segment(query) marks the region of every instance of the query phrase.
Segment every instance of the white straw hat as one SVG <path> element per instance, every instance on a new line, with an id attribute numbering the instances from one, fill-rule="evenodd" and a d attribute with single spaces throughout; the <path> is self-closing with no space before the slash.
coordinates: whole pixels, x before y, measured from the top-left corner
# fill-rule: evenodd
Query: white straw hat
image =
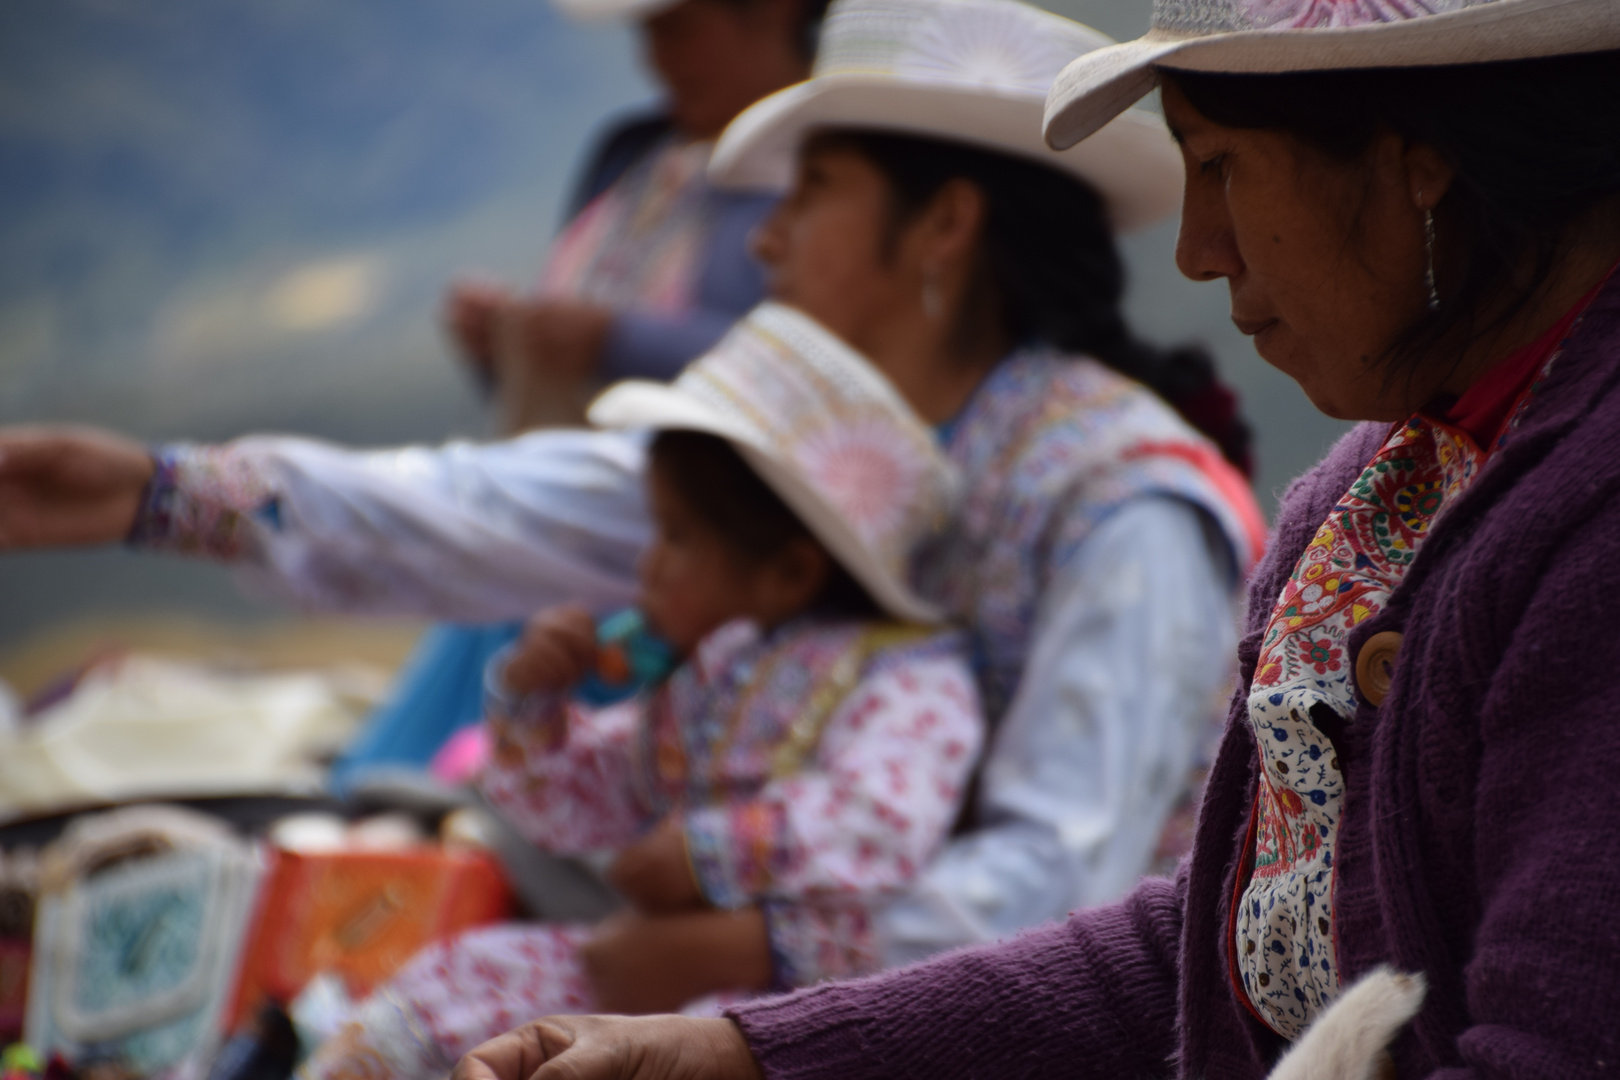
<path id="1" fill-rule="evenodd" d="M 1052 86 L 1046 111 L 1045 133 L 1050 145 L 1061 150 L 1091 136 L 1155 87 L 1155 67 L 1207 72 L 1272 73 L 1341 69 L 1455 65 L 1534 58 L 1620 48 L 1620 0 L 1155 0 L 1151 29 L 1144 37 L 1085 55 L 1069 65 Z"/>
<path id="2" fill-rule="evenodd" d="M 603 427 L 677 429 L 705 432 L 726 438 L 883 609 L 904 621 L 939 622 L 941 609 L 918 598 L 906 584 L 911 554 L 919 542 L 941 529 L 948 521 L 959 489 L 956 474 L 931 433 L 884 376 L 850 348 L 801 312 L 769 301 L 757 307 L 671 384 L 629 380 L 608 388 L 587 411 L 591 422 Z"/>
<path id="3" fill-rule="evenodd" d="M 1041 121 L 1050 82 L 1073 57 L 1115 44 L 1097 31 L 1015 0 L 837 0 L 824 23 L 813 77 L 756 102 L 726 127 L 711 158 L 710 178 L 727 186 L 780 189 L 790 184 L 800 146 L 807 134 L 819 128 L 877 129 L 959 142 L 1022 157 L 1082 177 L 1102 194 L 1116 230 L 1128 230 L 1161 219 L 1179 204 L 1182 181 L 1181 161 L 1161 119 L 1151 113 L 1128 109 L 1085 145 L 1056 155 L 1042 141 Z"/>

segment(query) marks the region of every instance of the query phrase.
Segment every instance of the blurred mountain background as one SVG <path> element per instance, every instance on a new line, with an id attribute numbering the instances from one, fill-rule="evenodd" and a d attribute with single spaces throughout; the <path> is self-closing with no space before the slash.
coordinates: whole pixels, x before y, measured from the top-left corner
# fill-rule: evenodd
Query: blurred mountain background
<path id="1" fill-rule="evenodd" d="M 479 270 L 519 284 L 533 280 L 578 160 L 605 116 L 652 99 L 629 28 L 569 24 L 541 0 L 11 0 L 0 7 L 0 423 L 67 420 L 108 425 L 143 438 L 213 440 L 263 430 L 298 432 L 361 445 L 483 435 L 478 399 L 446 350 L 436 322 L 441 291 L 456 273 Z M 87 618 L 186 613 L 251 624 L 275 613 L 242 597 L 219 568 L 110 550 L 0 556 L 0 653 Z M 1174 221 L 1125 242 L 1133 276 L 1130 307 L 1141 333 L 1160 342 L 1194 338 L 1213 347 L 1256 429 L 1262 506 L 1344 428 L 1315 413 L 1290 381 L 1265 366 L 1228 321 L 1225 287 L 1186 283 L 1173 267 Z M 1121 38 L 1146 30 L 1150 0 L 1054 0 L 1051 7 Z"/>

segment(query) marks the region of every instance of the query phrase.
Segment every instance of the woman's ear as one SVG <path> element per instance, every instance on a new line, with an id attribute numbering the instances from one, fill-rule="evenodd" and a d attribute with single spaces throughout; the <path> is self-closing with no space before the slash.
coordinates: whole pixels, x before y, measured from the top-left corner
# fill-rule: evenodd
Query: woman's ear
<path id="1" fill-rule="evenodd" d="M 1434 147 L 1423 143 L 1408 143 L 1401 154 L 1413 203 L 1421 211 L 1429 211 L 1434 209 L 1448 191 L 1455 177 L 1455 168 L 1443 158 Z"/>
<path id="2" fill-rule="evenodd" d="M 954 264 L 963 266 L 970 261 L 982 231 L 988 208 L 984 192 L 978 185 L 959 176 L 946 182 L 917 219 L 913 230 L 920 248 L 918 253 L 924 267 L 942 267 Z"/>
<path id="3" fill-rule="evenodd" d="M 808 609 L 824 590 L 832 572 L 831 558 L 820 545 L 808 537 L 800 536 L 791 540 L 761 565 L 756 582 L 758 612 L 768 624 L 774 625 Z"/>

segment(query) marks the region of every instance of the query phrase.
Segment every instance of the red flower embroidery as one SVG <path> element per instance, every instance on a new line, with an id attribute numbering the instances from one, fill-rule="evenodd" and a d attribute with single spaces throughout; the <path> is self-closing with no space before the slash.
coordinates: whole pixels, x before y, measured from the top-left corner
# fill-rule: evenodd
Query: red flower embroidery
<path id="1" fill-rule="evenodd" d="M 1340 650 L 1335 647 L 1330 639 L 1325 638 L 1308 640 L 1302 644 L 1302 652 L 1305 663 L 1313 667 L 1320 676 L 1332 671 L 1337 671 L 1341 669 Z"/>

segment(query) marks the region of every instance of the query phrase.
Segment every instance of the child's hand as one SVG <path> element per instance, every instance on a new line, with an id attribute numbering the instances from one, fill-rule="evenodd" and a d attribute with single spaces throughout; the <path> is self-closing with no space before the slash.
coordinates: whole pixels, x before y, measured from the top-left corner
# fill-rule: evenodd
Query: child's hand
<path id="1" fill-rule="evenodd" d="M 501 677 L 507 691 L 515 696 L 565 691 L 584 679 L 596 663 L 597 649 L 595 622 L 589 612 L 579 606 L 562 606 L 544 610 L 530 619 L 507 661 Z"/>
<path id="2" fill-rule="evenodd" d="M 619 854 L 607 871 L 607 880 L 643 914 L 663 914 L 703 907 L 706 903 L 689 861 L 684 831 L 677 817 L 671 816 L 666 818 L 645 837 Z"/>

